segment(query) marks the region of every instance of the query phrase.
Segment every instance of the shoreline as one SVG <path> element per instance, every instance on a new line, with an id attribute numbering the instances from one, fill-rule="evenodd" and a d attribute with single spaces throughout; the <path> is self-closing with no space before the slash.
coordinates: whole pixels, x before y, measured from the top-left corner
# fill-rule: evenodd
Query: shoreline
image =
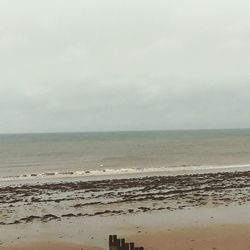
<path id="1" fill-rule="evenodd" d="M 26 174 L 18 176 L 4 176 L 0 177 L 0 187 L 4 186 L 15 185 L 23 185 L 28 184 L 30 185 L 39 183 L 40 184 L 56 183 L 65 182 L 88 181 L 100 181 L 110 179 L 121 179 L 142 178 L 147 177 L 166 176 L 178 176 L 183 175 L 204 174 L 216 173 L 237 172 L 245 172 L 250 171 L 250 164 L 243 164 L 237 165 L 208 165 L 202 166 L 198 165 L 190 166 L 168 167 L 150 168 L 142 169 L 144 168 L 139 168 L 109 169 L 84 170 L 67 171 L 61 172 L 55 171 L 51 171 L 43 173 L 34 173 Z"/>

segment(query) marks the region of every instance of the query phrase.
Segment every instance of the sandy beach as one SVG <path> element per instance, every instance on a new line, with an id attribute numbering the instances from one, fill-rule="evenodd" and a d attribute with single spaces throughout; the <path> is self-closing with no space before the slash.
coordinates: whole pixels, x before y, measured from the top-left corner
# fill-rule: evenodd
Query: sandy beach
<path id="1" fill-rule="evenodd" d="M 156 176 L 136 178 L 91 181 L 61 182 L 55 183 L 33 184 L 35 183 L 12 186 L 8 186 L 0 187 L 1 202 L 0 217 L 0 225 L 4 226 L 36 222 L 45 223 L 51 221 L 59 221 L 71 218 L 83 218 L 104 215 L 110 216 L 143 213 L 153 211 L 158 211 L 165 210 L 170 211 L 193 208 L 194 207 L 210 207 L 227 206 L 231 204 L 243 205 L 249 202 L 249 185 L 250 171 L 245 171 L 241 172 L 229 172 L 171 176 Z"/>
<path id="2" fill-rule="evenodd" d="M 178 228 L 173 230 L 169 230 L 158 232 L 153 232 L 146 235 L 141 235 L 133 237 L 130 237 L 130 240 L 137 242 L 138 245 L 143 245 L 145 249 L 152 250 L 159 250 L 163 249 L 170 250 L 209 250 L 213 249 L 228 250 L 246 250 L 250 249 L 250 224 L 245 225 L 233 224 L 221 224 L 223 225 L 218 225 L 199 227 L 194 227 L 182 229 Z"/>
<path id="3" fill-rule="evenodd" d="M 158 176 L 137 178 L 80 182 L 36 184 L 28 184 L 16 186 L 7 186 L 1 187 L 1 196 L 0 225 L 1 229 L 0 242 L 0 249 L 6 250 L 39 249 L 83 249 L 87 250 L 108 248 L 108 234 L 115 234 L 150 250 L 167 249 L 200 249 L 213 249 L 242 250 L 249 249 L 250 244 L 248 235 L 250 235 L 249 171 L 238 172 L 212 173 L 175 176 Z"/>
<path id="4" fill-rule="evenodd" d="M 71 243 L 67 243 L 49 242 L 29 242 L 25 244 L 15 244 L 11 246 L 1 247 L 0 249 L 7 250 L 34 250 L 32 249 L 41 250 L 82 250 L 80 249 L 89 250 L 101 250 L 101 248 L 99 248 L 88 246 L 79 245 Z"/>
<path id="5" fill-rule="evenodd" d="M 229 250 L 248 250 L 250 247 L 250 224 L 223 224 L 219 225 L 185 228 L 177 228 L 165 230 L 147 232 L 140 235 L 130 235 L 125 238 L 129 241 L 134 242 L 138 245 L 142 246 L 146 249 L 151 250 L 160 250 L 164 249 L 169 250 L 183 250 L 187 249 L 192 250 L 208 250 L 212 249 Z M 77 244 L 62 242 L 51 242 L 37 241 L 33 242 L 18 244 L 17 243 L 1 247 L 2 250 L 31 250 L 35 249 L 40 250 L 92 250 L 97 250 L 108 249 L 108 246 L 102 248 L 96 247 L 86 246 L 82 244 Z"/>

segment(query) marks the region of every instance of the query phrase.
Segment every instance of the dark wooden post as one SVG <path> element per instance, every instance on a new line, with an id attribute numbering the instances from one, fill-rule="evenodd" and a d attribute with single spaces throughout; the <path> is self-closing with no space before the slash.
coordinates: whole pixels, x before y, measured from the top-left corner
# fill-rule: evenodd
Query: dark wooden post
<path id="1" fill-rule="evenodd" d="M 125 243 L 125 250 L 129 250 L 129 243 Z"/>
<path id="2" fill-rule="evenodd" d="M 109 250 L 144 250 L 144 247 L 135 247 L 134 243 L 133 242 L 127 243 L 126 242 L 124 238 L 123 239 L 119 239 L 118 240 L 117 235 L 109 235 Z"/>
<path id="3" fill-rule="evenodd" d="M 125 239 L 121 239 L 121 250 L 125 250 Z"/>
<path id="4" fill-rule="evenodd" d="M 117 250 L 121 250 L 121 241 L 122 240 L 118 239 L 116 241 Z"/>
<path id="5" fill-rule="evenodd" d="M 113 236 L 111 235 L 109 235 L 109 246 L 110 248 L 113 244 Z"/>
<path id="6" fill-rule="evenodd" d="M 109 250 L 118 250 L 117 245 L 117 235 L 110 235 L 109 238 Z"/>
<path id="7" fill-rule="evenodd" d="M 134 245 L 134 243 L 130 243 L 130 250 L 135 250 Z"/>

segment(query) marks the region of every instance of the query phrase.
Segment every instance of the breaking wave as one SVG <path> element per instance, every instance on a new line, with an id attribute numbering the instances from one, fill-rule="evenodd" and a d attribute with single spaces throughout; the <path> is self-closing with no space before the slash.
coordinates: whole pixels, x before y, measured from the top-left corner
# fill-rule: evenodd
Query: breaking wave
<path id="1" fill-rule="evenodd" d="M 224 166 L 216 165 L 218 166 L 213 165 L 201 166 L 185 166 L 187 165 L 171 167 L 139 168 L 132 168 L 110 169 L 97 170 L 67 171 L 53 171 L 41 173 L 23 174 L 21 175 L 0 177 L 0 181 L 28 180 L 50 179 L 54 178 L 58 179 L 65 178 L 88 177 L 100 176 L 118 176 L 122 175 L 145 174 L 152 174 L 156 175 L 162 173 L 170 174 L 173 173 L 191 173 L 195 171 L 214 171 L 219 170 L 217 171 L 230 170 L 237 170 L 250 169 L 250 164 L 246 165 L 228 165 Z"/>

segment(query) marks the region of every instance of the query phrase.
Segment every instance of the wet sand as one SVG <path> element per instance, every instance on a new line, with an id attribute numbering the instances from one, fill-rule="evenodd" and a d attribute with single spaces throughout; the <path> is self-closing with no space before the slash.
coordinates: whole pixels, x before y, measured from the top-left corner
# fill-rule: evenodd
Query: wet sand
<path id="1" fill-rule="evenodd" d="M 250 250 L 250 224 L 220 224 L 222 225 L 205 226 L 201 227 L 179 228 L 157 231 L 144 232 L 146 233 L 125 236 L 128 241 L 134 242 L 138 246 L 143 246 L 147 250 L 186 250 L 184 249 L 193 250 L 245 250 Z M 67 243 L 63 242 L 59 243 L 53 242 L 31 242 L 29 243 L 15 244 L 8 246 L 0 247 L 1 250 L 58 250 L 97 250 L 108 249 L 108 245 L 102 248 L 86 246 L 79 244 Z"/>
<path id="2" fill-rule="evenodd" d="M 9 186 L 0 188 L 0 225 L 8 225 L 30 223 L 35 221 L 43 223 L 55 220 L 64 220 L 68 218 L 78 217 L 89 217 L 103 215 L 107 215 L 112 216 L 116 215 L 142 213 L 149 211 L 155 211 L 166 210 L 171 211 L 194 207 L 204 207 L 209 206 L 213 207 L 222 206 L 227 206 L 235 203 L 239 205 L 245 204 L 250 201 L 249 191 L 250 185 L 250 171 L 242 172 L 198 174 L 191 175 L 169 176 L 162 176 L 112 180 L 107 180 L 79 182 L 40 184 L 26 184 L 18 186 Z"/>
<path id="3" fill-rule="evenodd" d="M 190 228 L 169 230 L 157 232 L 151 232 L 146 234 L 133 236 L 128 237 L 129 240 L 134 241 L 139 245 L 143 245 L 146 250 L 203 250 L 250 250 L 250 224 L 244 225 L 222 224 L 224 225 L 218 225 L 203 227 L 192 227 Z"/>
<path id="4" fill-rule="evenodd" d="M 210 249 L 244 250 L 250 248 L 249 240 L 250 214 L 250 171 L 243 172 L 218 173 L 172 176 L 165 176 L 81 182 L 39 184 L 28 184 L 17 186 L 9 186 L 0 188 L 0 249 L 6 250 L 43 249 L 82 249 L 89 250 L 88 246 L 104 249 L 108 249 L 108 234 L 117 234 L 145 247 L 146 250 L 171 249 L 179 250 Z"/>
<path id="5" fill-rule="evenodd" d="M 101 248 L 98 248 L 89 246 L 85 246 L 76 244 L 68 243 L 50 242 L 28 242 L 30 243 L 22 244 L 15 244 L 10 246 L 0 247 L 1 250 L 44 250 L 101 250 Z"/>

